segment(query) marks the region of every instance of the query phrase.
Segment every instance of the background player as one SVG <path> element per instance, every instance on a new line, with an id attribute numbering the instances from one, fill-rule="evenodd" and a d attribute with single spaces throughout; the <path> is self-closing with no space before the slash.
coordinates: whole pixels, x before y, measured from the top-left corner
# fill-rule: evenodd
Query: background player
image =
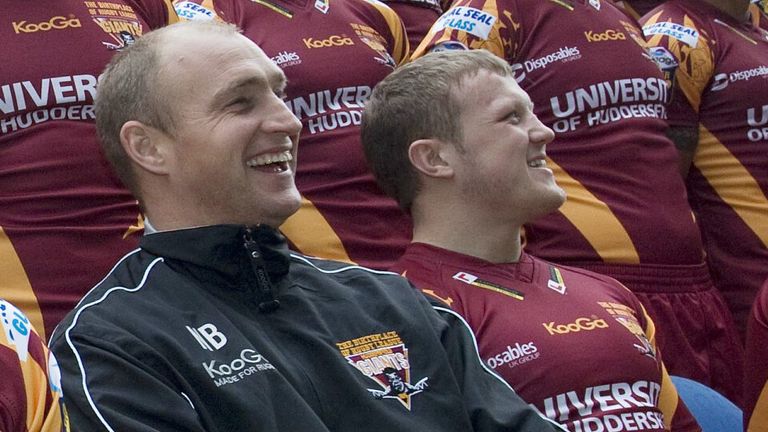
<path id="1" fill-rule="evenodd" d="M 703 255 L 702 241 L 687 201 L 684 184 L 677 171 L 678 157 L 671 141 L 665 135 L 666 107 L 671 89 L 647 49 L 640 30 L 625 14 L 608 1 L 517 0 L 459 0 L 437 22 L 424 42 L 414 53 L 416 57 L 445 45 L 488 50 L 510 63 L 518 83 L 531 96 L 537 116 L 557 134 L 557 140 L 548 147 L 548 165 L 553 171 L 558 183 L 567 193 L 567 202 L 557 211 L 525 226 L 526 250 L 532 254 L 557 263 L 576 266 L 614 277 L 632 290 L 640 299 L 658 327 L 657 340 L 672 374 L 689 377 L 714 387 L 736 400 L 740 397 L 741 349 L 728 309 L 712 283 Z"/>
<path id="2" fill-rule="evenodd" d="M 656 350 L 654 325 L 634 295 L 613 279 L 582 270 L 553 265 L 522 252 L 520 234 L 522 224 L 556 210 L 566 198 L 545 163 L 545 146 L 553 140 L 553 132 L 534 116 L 529 96 L 515 83 L 513 70 L 503 61 L 484 50 L 432 53 L 399 69 L 377 85 L 364 113 L 363 140 L 366 156 L 383 189 L 397 199 L 414 217 L 414 241 L 392 270 L 404 275 L 425 292 L 442 299 L 463 316 L 477 335 L 481 357 L 526 400 L 555 421 L 561 422 L 571 431 L 589 430 L 696 431 L 700 430 L 679 399 Z"/>
<path id="3" fill-rule="evenodd" d="M 303 197 L 302 208 L 282 226 L 281 230 L 298 250 L 306 254 L 350 262 L 381 269 L 388 267 L 400 256 L 409 239 L 410 221 L 393 200 L 379 190 L 366 165 L 359 142 L 359 127 L 363 105 L 375 84 L 407 57 L 409 47 L 403 24 L 393 10 L 381 2 L 364 0 L 299 2 L 287 0 L 215 0 L 203 3 L 211 8 L 197 17 L 210 19 L 216 16 L 241 28 L 244 35 L 254 41 L 281 67 L 288 78 L 286 104 L 302 122 L 302 156 L 298 163 L 297 184 Z M 178 12 L 191 2 L 176 1 Z"/>
<path id="4" fill-rule="evenodd" d="M 730 1 L 676 0 L 667 2 L 644 17 L 643 26 L 647 38 L 656 51 L 669 59 L 668 73 L 675 78 L 674 98 L 669 111 L 670 132 L 681 154 L 683 174 L 687 178 L 688 196 L 701 228 L 708 259 L 715 283 L 727 301 L 743 337 L 748 314 L 761 283 L 768 275 L 768 156 L 765 150 L 768 140 L 768 34 L 761 26 L 766 18 L 748 0 Z"/>
<path id="5" fill-rule="evenodd" d="M 60 379 L 57 362 L 31 324 L 28 318 L 18 308 L 0 298 L 0 327 L 3 331 L 0 337 L 0 371 L 2 371 L 2 384 L 0 388 L 0 430 L 7 432 L 58 432 L 63 430 Z"/>
<path id="6" fill-rule="evenodd" d="M 117 258 L 135 247 L 143 225 L 137 203 L 111 172 L 99 149 L 95 134 L 93 103 L 98 75 L 112 56 L 134 38 L 176 19 L 173 9 L 161 0 L 113 0 L 102 2 L 75 0 L 48 0 L 38 1 L 10 0 L 0 2 L 0 45 L 5 56 L 0 74 L 0 276 L 0 295 L 24 311 L 44 340 L 84 293 L 102 278 Z"/>

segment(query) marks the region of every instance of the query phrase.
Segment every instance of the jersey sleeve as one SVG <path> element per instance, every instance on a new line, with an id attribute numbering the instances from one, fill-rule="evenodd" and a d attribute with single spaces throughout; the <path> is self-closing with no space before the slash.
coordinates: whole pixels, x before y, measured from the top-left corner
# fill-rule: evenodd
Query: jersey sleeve
<path id="1" fill-rule="evenodd" d="M 55 333 L 50 346 L 56 355 L 60 365 L 65 403 L 72 429 L 76 431 L 106 430 L 143 432 L 166 430 L 200 432 L 204 430 L 190 401 L 177 391 L 159 374 L 149 369 L 146 365 L 163 363 L 143 342 L 122 331 L 111 331 L 108 322 L 104 326 L 84 332 L 72 332 L 70 328 Z"/>
<path id="2" fill-rule="evenodd" d="M 713 76 L 715 63 L 712 42 L 693 19 L 687 15 L 672 8 L 663 8 L 641 19 L 644 34 L 648 42 L 651 53 L 664 72 L 673 81 L 674 91 L 668 110 L 668 121 L 671 127 L 698 127 L 698 114 L 703 95 Z"/>
<path id="3" fill-rule="evenodd" d="M 0 386 L 0 430 L 7 432 L 18 432 L 35 431 L 50 432 L 62 430 L 62 421 L 60 399 L 61 395 L 58 370 L 56 361 L 34 329 L 25 315 L 18 309 L 4 300 L 0 300 L 0 314 L 2 318 L 3 334 L 0 338 L 0 370 L 2 370 L 2 386 Z"/>
<path id="4" fill-rule="evenodd" d="M 567 431 L 563 427 L 548 419 L 520 398 L 503 379 L 485 367 L 479 355 L 476 341 L 470 328 L 464 319 L 457 313 L 446 307 L 442 301 L 436 301 L 429 297 L 422 297 L 426 307 L 430 307 L 438 314 L 432 314 L 437 329 L 463 396 L 464 404 L 473 423 L 473 432 L 511 430 L 523 432 Z"/>
<path id="5" fill-rule="evenodd" d="M 452 49 L 485 49 L 499 57 L 511 62 L 515 59 L 519 50 L 521 25 L 520 21 L 516 18 L 517 14 L 514 1 L 503 2 L 504 7 L 495 0 L 457 0 L 433 25 L 423 41 L 414 51 L 412 59 L 418 58 L 433 50 Z"/>
<path id="6" fill-rule="evenodd" d="M 389 47 L 389 53 L 398 65 L 402 64 L 407 59 L 410 49 L 408 38 L 403 21 L 401 19 L 394 10 L 384 3 L 377 0 L 364 0 L 368 3 L 380 14 L 385 23 L 386 27 L 381 29 L 387 40 L 387 47 Z"/>
<path id="7" fill-rule="evenodd" d="M 127 0 L 137 13 L 141 14 L 143 19 L 148 23 L 150 29 L 155 29 L 180 21 L 170 0 Z"/>

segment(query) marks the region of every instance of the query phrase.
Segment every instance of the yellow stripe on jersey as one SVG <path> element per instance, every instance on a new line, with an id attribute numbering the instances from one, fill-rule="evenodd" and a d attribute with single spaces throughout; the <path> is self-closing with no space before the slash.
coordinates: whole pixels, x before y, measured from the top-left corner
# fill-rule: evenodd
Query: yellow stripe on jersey
<path id="1" fill-rule="evenodd" d="M 676 73 L 676 81 L 694 111 L 698 113 L 700 107 L 702 95 L 707 87 L 714 73 L 714 58 L 706 35 L 700 31 L 689 17 L 685 16 L 682 25 L 699 31 L 699 37 L 696 47 L 692 47 L 677 39 L 660 34 L 652 35 L 646 38 L 649 46 L 664 46 L 674 55 L 679 64 Z M 656 23 L 663 12 L 658 12 L 645 23 L 643 27 L 647 27 Z M 668 39 L 666 44 L 662 44 L 661 40 L 666 37 Z"/>
<path id="2" fill-rule="evenodd" d="M 394 44 L 391 54 L 398 66 L 406 61 L 410 48 L 409 44 L 402 21 L 398 15 L 387 5 L 378 1 L 369 1 L 368 3 L 374 7 L 382 16 L 385 20 L 392 36 L 394 40 Z"/>
<path id="3" fill-rule="evenodd" d="M 639 263 L 640 259 L 636 249 L 628 233 L 619 220 L 605 203 L 601 201 L 556 163 L 548 158 L 547 166 L 552 169 L 558 185 L 567 192 L 567 200 L 559 211 L 576 227 L 605 262 L 626 263 Z"/>
<path id="4" fill-rule="evenodd" d="M 128 228 L 124 233 L 122 238 L 125 239 L 131 235 L 136 233 L 144 229 L 144 220 L 143 216 L 140 212 L 137 217 L 137 220 L 135 224 L 128 227 Z"/>
<path id="5" fill-rule="evenodd" d="M 50 388 L 47 372 L 47 362 L 48 351 L 40 339 L 30 334 L 27 342 L 31 345 L 22 347 L 28 351 L 24 361 L 19 360 L 20 377 L 14 376 L 16 371 L 5 371 L 3 376 L 5 380 L 20 378 L 24 380 L 26 413 L 25 423 L 27 431 L 40 431 L 44 432 L 61 430 L 61 420 L 59 404 L 59 393 L 53 393 Z M 6 334 L 0 337 L 0 345 L 17 353 L 20 346 L 10 342 Z M 36 359 L 30 353 L 33 344 L 37 344 L 44 354 L 44 359 Z M 50 393 L 52 397 L 51 405 L 46 404 L 46 398 Z M 32 328 L 28 327 L 29 333 L 35 333 Z M 42 365 L 36 361 L 40 360 L 46 363 Z"/>
<path id="6" fill-rule="evenodd" d="M 757 182 L 737 158 L 710 132 L 701 124 L 699 130 L 699 143 L 693 163 L 706 179 L 709 184 L 726 204 L 730 206 L 761 241 L 768 248 L 768 199 Z"/>
<path id="7" fill-rule="evenodd" d="M 179 22 L 180 20 L 176 12 L 172 2 L 171 0 L 163 0 L 164 3 L 166 7 L 168 16 L 168 20 L 167 24 L 173 24 Z M 205 6 L 205 4 L 202 5 Z M 214 9 L 209 9 L 212 10 Z"/>
<path id="8" fill-rule="evenodd" d="M 4 230 L 0 226 L 0 292 L 3 298 L 23 311 L 34 327 L 42 339 L 46 340 L 45 330 L 43 318 L 37 298 L 22 264 L 16 252 L 10 239 L 6 234 Z"/>
<path id="9" fill-rule="evenodd" d="M 768 382 L 763 388 L 752 413 L 748 427 L 747 432 L 768 432 Z"/>
<path id="10" fill-rule="evenodd" d="M 348 255 L 340 239 L 326 220 L 312 202 L 303 197 L 299 211 L 286 220 L 280 227 L 280 231 L 304 254 L 355 264 Z"/>
<path id="11" fill-rule="evenodd" d="M 61 424 L 58 398 L 53 399 L 51 407 L 46 405 L 46 395 L 51 393 L 46 372 L 30 355 L 26 361 L 21 363 L 21 367 L 24 379 L 27 407 L 27 427 L 29 431 L 33 431 L 60 430 Z M 48 428 L 43 428 L 46 423 Z M 58 428 L 51 427 L 54 425 L 58 426 Z"/>
<path id="12" fill-rule="evenodd" d="M 482 39 L 463 31 L 448 28 L 440 29 L 441 18 L 437 20 L 424 39 L 411 56 L 411 61 L 424 55 L 434 47 L 443 42 L 450 41 L 456 41 L 461 43 L 471 49 L 484 49 L 503 59 L 507 59 L 508 55 L 505 51 L 505 45 L 502 40 L 499 29 L 506 28 L 505 24 L 501 22 L 498 8 L 496 0 L 488 0 L 483 4 L 482 11 L 497 18 L 491 29 L 487 39 Z M 452 5 L 451 10 L 460 7 L 467 7 L 471 0 L 457 0 Z M 507 12 L 504 13 L 511 21 L 511 15 Z M 438 35 L 440 36 L 433 43 L 432 40 Z M 442 15 L 444 16 L 450 12 L 450 10 Z"/>
<path id="13" fill-rule="evenodd" d="M 658 406 L 663 415 L 664 424 L 666 429 L 671 430 L 671 426 L 680 400 L 679 396 L 665 366 L 662 363 L 662 376 L 661 389 L 658 402 Z"/>
<path id="14" fill-rule="evenodd" d="M 663 415 L 665 428 L 670 430 L 680 399 L 679 395 L 663 362 L 660 367 L 662 367 L 661 388 L 658 402 L 658 406 Z M 654 323 L 648 314 L 644 306 L 640 304 L 641 311 L 646 322 L 645 335 L 648 340 L 659 356 L 659 352 L 655 337 L 656 337 L 656 331 Z"/>

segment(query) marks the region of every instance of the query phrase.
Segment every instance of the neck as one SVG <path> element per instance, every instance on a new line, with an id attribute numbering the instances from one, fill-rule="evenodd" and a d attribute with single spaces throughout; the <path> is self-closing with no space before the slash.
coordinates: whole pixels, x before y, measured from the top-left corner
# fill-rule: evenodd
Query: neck
<path id="1" fill-rule="evenodd" d="M 748 11 L 750 0 L 702 0 L 705 2 L 717 8 L 730 16 L 740 22 L 747 21 L 749 16 Z"/>
<path id="2" fill-rule="evenodd" d="M 522 247 L 520 237 L 521 225 L 499 220 L 498 215 L 493 214 L 484 216 L 481 212 L 470 209 L 461 209 L 456 206 L 438 204 L 427 206 L 429 210 L 419 209 L 416 204 L 412 210 L 414 228 L 413 235 L 413 241 L 428 244 L 448 250 L 479 258 L 494 263 L 510 263 L 519 261 Z"/>

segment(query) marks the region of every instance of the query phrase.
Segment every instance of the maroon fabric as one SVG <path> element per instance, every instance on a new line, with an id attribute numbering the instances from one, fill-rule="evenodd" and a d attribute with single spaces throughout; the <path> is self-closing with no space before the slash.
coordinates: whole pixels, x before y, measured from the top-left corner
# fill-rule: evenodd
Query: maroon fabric
<path id="1" fill-rule="evenodd" d="M 687 182 L 690 203 L 697 216 L 714 281 L 728 303 L 743 337 L 749 311 L 761 283 L 768 275 L 768 136 L 768 35 L 761 27 L 766 25 L 766 19 L 755 6 L 751 8 L 752 19 L 741 23 L 705 2 L 686 0 L 670 0 L 642 18 L 649 41 L 674 55 L 679 65 L 675 75 L 677 102 L 670 105 L 669 120 L 671 125 L 700 129 L 699 144 Z M 658 23 L 663 22 L 687 26 L 696 40 L 682 40 L 662 34 Z M 750 221 L 739 212 L 751 212 L 756 215 Z"/>
<path id="2" fill-rule="evenodd" d="M 712 283 L 706 265 L 680 266 L 649 265 L 633 266 L 588 263 L 575 265 L 618 279 L 638 297 L 657 326 L 657 342 L 665 357 L 665 362 L 670 374 L 686 377 L 705 384 L 717 390 L 738 405 L 741 400 L 741 380 L 743 368 L 743 349 L 730 313 L 721 295 Z"/>
<path id="3" fill-rule="evenodd" d="M 557 265 L 523 254 L 519 263 L 497 264 L 421 243 L 413 243 L 392 270 L 404 275 L 426 293 L 441 299 L 465 318 L 477 336 L 480 354 L 487 366 L 499 374 L 526 400 L 551 419 L 563 423 L 570 431 L 593 430 L 625 430 L 662 431 L 661 412 L 657 404 L 662 385 L 662 360 L 651 339 L 648 318 L 636 297 L 613 279 L 586 271 Z M 674 431 L 696 431 L 700 430 L 683 404 L 672 419 Z M 669 388 L 666 397 L 678 398 L 674 388 Z M 625 403 L 629 398 L 647 403 Z"/>
<path id="4" fill-rule="evenodd" d="M 93 103 L 97 78 L 117 48 L 153 27 L 163 25 L 168 18 L 161 1 L 141 9 L 150 16 L 141 14 L 133 1 L 115 0 L 90 9 L 82 0 L 46 0 L 42 1 L 8 0 L 0 3 L 0 43 L 4 57 L 0 75 L 0 224 L 22 264 L 34 292 L 21 291 L 19 286 L 7 286 L 7 275 L 0 276 L 0 293 L 28 313 L 38 301 L 42 311 L 45 333 L 49 335 L 55 326 L 85 293 L 104 276 L 118 258 L 138 244 L 138 234 L 126 236 L 130 226 L 138 224 L 139 209 L 135 200 L 118 182 L 102 155 L 95 133 Z"/>
<path id="5" fill-rule="evenodd" d="M 430 28 L 441 14 L 439 2 L 435 1 L 385 1 L 401 18 L 406 29 L 411 50 L 414 50 L 426 35 Z"/>
<path id="6" fill-rule="evenodd" d="M 768 280 L 766 280 L 756 299 L 753 309 L 748 321 L 745 361 L 744 400 L 744 408 L 745 430 L 753 416 L 758 413 L 762 413 L 762 419 L 765 420 L 768 412 L 768 366 Z M 762 424 L 759 430 L 756 423 L 751 430 L 758 432 L 768 429 L 768 425 Z M 765 394 L 760 400 L 761 393 Z"/>

